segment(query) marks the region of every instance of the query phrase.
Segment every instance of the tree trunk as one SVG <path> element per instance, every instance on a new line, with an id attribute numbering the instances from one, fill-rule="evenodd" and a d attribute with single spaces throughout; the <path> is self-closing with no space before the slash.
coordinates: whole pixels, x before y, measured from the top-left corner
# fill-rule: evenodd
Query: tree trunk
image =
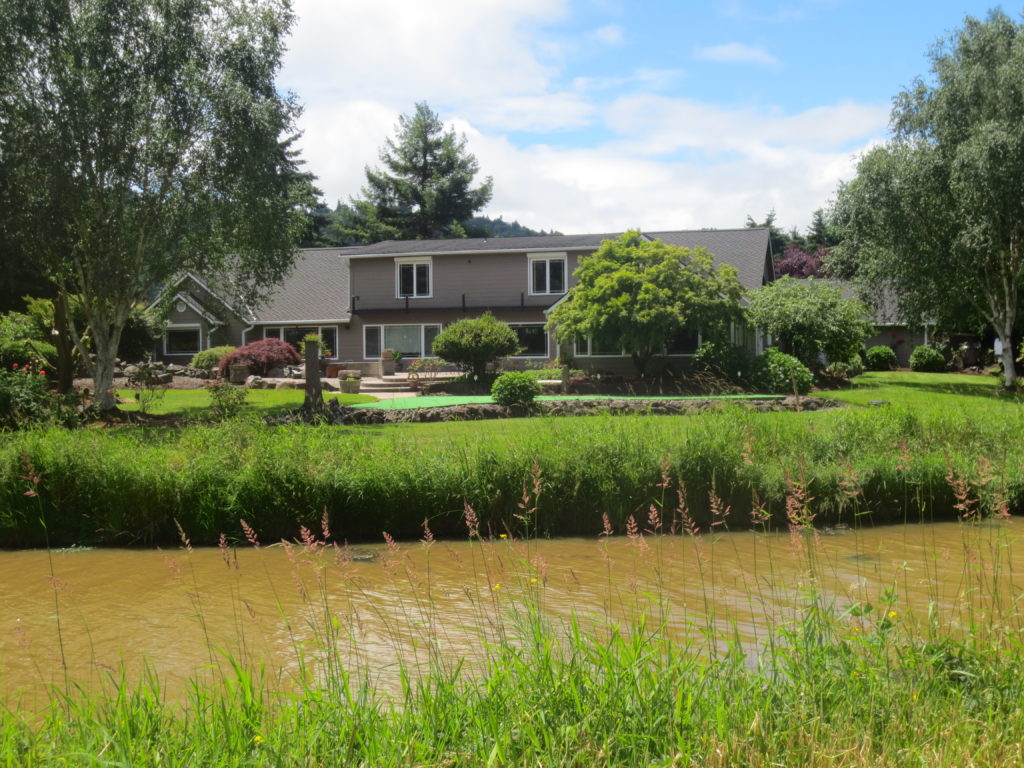
<path id="1" fill-rule="evenodd" d="M 93 338 L 95 349 L 95 360 L 92 366 L 95 391 L 95 407 L 102 411 L 108 411 L 115 410 L 117 406 L 115 394 L 113 389 L 114 369 L 116 365 L 116 356 L 119 343 L 121 329 L 101 329 L 93 328 Z"/>
<path id="2" fill-rule="evenodd" d="M 308 340 L 305 343 L 305 396 L 303 409 L 312 412 L 318 412 L 323 410 L 324 406 L 319 365 L 319 342 Z"/>
<path id="3" fill-rule="evenodd" d="M 1012 337 L 1012 329 L 1013 323 L 1012 319 L 1007 319 L 1004 323 L 1003 329 L 997 332 L 998 338 L 1000 339 L 1002 347 L 1001 357 L 1003 365 L 1004 384 L 1004 388 L 1009 389 L 1015 388 L 1016 384 L 1016 376 L 1014 352 Z"/>
<path id="4" fill-rule="evenodd" d="M 74 343 L 71 337 L 67 319 L 69 311 L 67 294 L 59 290 L 53 302 L 54 309 L 53 326 L 53 340 L 57 353 L 57 385 L 59 394 L 64 394 L 70 392 L 73 386 L 74 368 Z"/>

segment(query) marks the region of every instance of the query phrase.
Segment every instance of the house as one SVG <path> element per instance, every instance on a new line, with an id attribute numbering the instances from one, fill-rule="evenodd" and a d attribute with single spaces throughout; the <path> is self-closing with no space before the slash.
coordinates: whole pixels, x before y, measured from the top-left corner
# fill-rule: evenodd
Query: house
<path id="1" fill-rule="evenodd" d="M 631 360 L 619 350 L 604 349 L 586 340 L 561 349 L 546 328 L 547 311 L 571 289 L 579 260 L 596 251 L 604 240 L 618 237 L 620 233 L 401 241 L 387 241 L 359 247 L 306 249 L 299 253 L 292 271 L 263 305 L 249 309 L 229 300 L 230 291 L 219 290 L 200 276 L 184 275 L 172 286 L 171 309 L 158 357 L 169 362 L 185 362 L 198 350 L 222 344 L 239 345 L 263 338 L 280 338 L 296 344 L 306 333 L 317 332 L 332 359 L 371 373 L 377 369 L 384 350 L 396 350 L 406 359 L 430 356 L 432 341 L 445 325 L 489 311 L 512 327 L 524 348 L 511 364 L 571 355 L 578 367 L 608 371 L 631 370 Z M 736 266 L 742 286 L 751 291 L 774 279 L 768 229 L 762 228 L 648 232 L 643 236 L 690 248 L 705 247 L 718 261 Z M 668 350 L 660 365 L 684 364 L 701 342 L 699 331 Z M 760 341 L 753 332 L 734 327 L 734 342 L 758 347 Z"/>

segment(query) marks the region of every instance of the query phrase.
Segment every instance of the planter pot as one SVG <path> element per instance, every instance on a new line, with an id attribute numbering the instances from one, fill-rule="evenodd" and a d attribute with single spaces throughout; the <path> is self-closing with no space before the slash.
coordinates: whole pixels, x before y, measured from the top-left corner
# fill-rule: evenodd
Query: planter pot
<path id="1" fill-rule="evenodd" d="M 396 368 L 396 364 L 394 360 L 384 360 L 383 358 L 380 362 L 381 366 L 382 375 L 391 375 L 395 373 Z"/>
<path id="2" fill-rule="evenodd" d="M 346 380 L 339 381 L 340 391 L 347 394 L 357 394 L 360 390 L 360 380 L 354 380 L 352 381 Z"/>

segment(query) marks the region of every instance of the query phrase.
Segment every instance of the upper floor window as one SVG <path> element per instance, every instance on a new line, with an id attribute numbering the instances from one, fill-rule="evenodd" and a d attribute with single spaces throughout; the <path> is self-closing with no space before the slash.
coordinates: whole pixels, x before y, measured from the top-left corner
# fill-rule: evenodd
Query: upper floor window
<path id="1" fill-rule="evenodd" d="M 432 266 L 430 258 L 418 258 L 414 259 L 396 259 L 396 297 L 401 298 L 426 298 L 432 296 Z"/>
<path id="2" fill-rule="evenodd" d="M 544 294 L 563 294 L 566 290 L 566 259 L 564 254 L 553 256 L 529 256 L 529 291 L 531 295 Z"/>

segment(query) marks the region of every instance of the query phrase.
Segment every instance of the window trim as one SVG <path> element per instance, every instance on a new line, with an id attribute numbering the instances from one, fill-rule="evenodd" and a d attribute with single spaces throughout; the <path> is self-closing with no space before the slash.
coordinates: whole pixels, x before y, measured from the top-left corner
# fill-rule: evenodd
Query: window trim
<path id="1" fill-rule="evenodd" d="M 703 344 L 703 334 L 702 329 L 698 327 L 696 330 L 697 334 L 697 345 L 695 351 L 690 353 L 669 353 L 667 350 L 667 345 L 662 349 L 666 350 L 660 356 L 677 358 L 692 357 L 696 354 L 696 350 Z"/>
<path id="2" fill-rule="evenodd" d="M 433 298 L 433 276 L 432 257 L 396 257 L 394 260 L 395 267 L 394 278 L 394 292 L 395 298 L 400 300 L 409 299 L 426 299 Z M 420 295 L 415 293 L 416 284 L 415 273 L 415 268 L 413 274 L 414 274 L 413 285 L 414 293 L 407 296 L 401 295 L 401 267 L 405 265 L 419 265 L 424 263 L 428 268 L 428 290 L 427 294 Z"/>
<path id="3" fill-rule="evenodd" d="M 383 352 L 386 348 L 384 331 L 385 327 L 397 327 L 418 326 L 420 330 L 420 343 L 422 351 L 418 359 L 429 358 L 436 358 L 431 349 L 427 351 L 425 340 L 425 328 L 435 326 L 440 334 L 444 327 L 443 323 L 374 323 L 362 325 L 362 344 L 363 360 L 381 360 Z M 379 328 L 381 354 L 373 357 L 367 355 L 366 332 L 370 328 Z"/>
<path id="4" fill-rule="evenodd" d="M 335 347 L 340 347 L 340 326 L 331 324 L 325 325 L 314 325 L 297 323 L 295 324 L 269 325 L 261 325 L 263 332 L 262 339 L 273 338 L 283 341 L 284 331 L 285 328 L 308 328 L 315 329 L 321 339 L 322 345 L 323 332 L 326 328 L 334 331 L 335 339 Z M 332 360 L 341 360 L 340 349 L 332 349 L 333 356 L 323 359 Z M 268 330 L 277 330 L 279 335 L 275 337 L 266 335 Z"/>
<path id="5" fill-rule="evenodd" d="M 593 342 L 592 337 L 587 337 L 587 354 L 580 353 L 578 349 L 578 341 L 574 340 L 573 345 L 575 357 L 592 358 L 622 358 L 631 356 L 624 349 L 618 354 L 592 354 Z"/>
<path id="6" fill-rule="evenodd" d="M 544 331 L 545 349 L 543 354 L 520 354 L 509 356 L 509 359 L 526 359 L 533 360 L 550 357 L 550 353 L 551 343 L 550 334 L 547 330 L 544 323 L 536 323 L 520 322 L 516 323 L 510 322 L 509 327 L 513 329 L 517 327 L 539 327 Z"/>
<path id="7" fill-rule="evenodd" d="M 166 356 L 192 356 L 203 350 L 203 340 L 202 325 L 197 323 L 175 323 L 165 326 L 162 338 L 163 354 Z M 172 352 L 168 351 L 167 344 L 169 331 L 185 331 L 192 330 L 196 331 L 198 340 L 198 348 L 190 352 Z"/>
<path id="8" fill-rule="evenodd" d="M 568 260 L 566 251 L 561 253 L 539 254 L 528 254 L 527 263 L 527 273 L 528 295 L 533 296 L 565 295 L 568 291 Z M 550 291 L 550 265 L 551 261 L 561 261 L 563 265 L 563 291 Z M 545 270 L 547 291 L 535 291 L 533 281 L 533 264 L 538 261 L 543 261 L 547 263 Z"/>

